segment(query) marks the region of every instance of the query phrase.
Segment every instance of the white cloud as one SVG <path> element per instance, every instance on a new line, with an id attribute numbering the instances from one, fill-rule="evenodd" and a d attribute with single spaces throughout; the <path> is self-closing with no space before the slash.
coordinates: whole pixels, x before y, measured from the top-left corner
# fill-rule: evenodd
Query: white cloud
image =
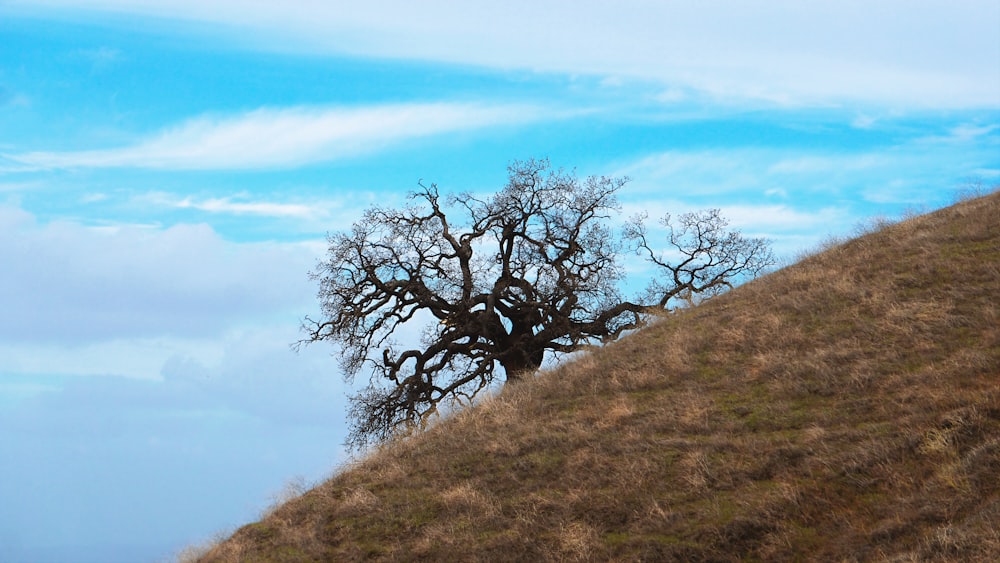
<path id="1" fill-rule="evenodd" d="M 0 174 L 24 172 L 29 172 L 37 170 L 37 166 L 25 164 L 3 153 L 0 153 Z M 19 189 L 16 184 L 8 184 L 0 185 L 0 189 L 5 189 L 4 186 L 13 186 L 13 189 Z"/>
<path id="2" fill-rule="evenodd" d="M 514 0 L 500 4 L 483 0 L 458 3 L 442 0 L 415 3 L 396 0 L 373 0 L 344 9 L 343 5 L 303 0 L 276 3 L 266 0 L 200 2 L 193 0 L 43 0 L 30 3 L 55 8 L 125 12 L 227 25 L 244 41 L 275 48 L 432 60 L 508 68 L 639 77 L 700 90 L 724 99 L 762 99 L 785 103 L 808 103 L 850 100 L 919 107 L 1000 106 L 1000 28 L 1000 5 L 991 0 L 932 0 L 928 2 L 840 0 L 809 2 L 748 3 L 731 0 L 709 3 L 588 0 L 545 2 Z"/>
<path id="3" fill-rule="evenodd" d="M 776 237 L 786 232 L 815 232 L 815 225 L 835 225 L 844 223 L 849 217 L 847 209 L 834 207 L 828 207 L 813 211 L 800 210 L 786 205 L 730 205 L 721 207 L 722 215 L 728 219 L 732 227 L 749 232 L 759 233 L 764 236 Z"/>
<path id="4" fill-rule="evenodd" d="M 1000 176 L 1000 169 L 994 168 L 979 168 L 972 171 L 971 178 L 977 179 L 980 178 L 987 180 L 995 182 Z"/>
<path id="5" fill-rule="evenodd" d="M 739 148 L 738 149 L 702 150 L 674 150 L 651 154 L 623 166 L 613 174 L 619 176 L 628 176 L 634 179 L 629 192 L 649 193 L 662 190 L 662 186 L 670 186 L 688 194 L 721 193 L 736 189 L 741 190 L 751 188 L 757 180 L 752 184 L 746 184 L 748 169 L 767 158 L 767 150 Z"/>
<path id="6" fill-rule="evenodd" d="M 7 192 L 23 192 L 38 188 L 44 184 L 42 182 L 34 181 L 28 182 L 0 182 L 0 193 Z M 2 165 L 0 165 L 0 171 L 2 171 Z"/>
<path id="7" fill-rule="evenodd" d="M 847 221 L 849 217 L 846 209 L 830 206 L 815 210 L 796 208 L 788 205 L 756 204 L 744 204 L 742 205 L 719 205 L 722 216 L 729 222 L 729 226 L 754 236 L 777 237 L 790 232 L 814 232 L 816 224 L 833 225 Z M 681 214 L 705 209 L 706 206 L 684 201 L 657 201 L 653 202 L 634 202 L 623 206 L 623 212 L 627 217 L 645 213 L 650 219 L 649 223 L 650 227 L 659 228 L 653 224 L 666 214 L 676 217 Z"/>
<path id="8" fill-rule="evenodd" d="M 230 198 L 211 198 L 200 201 L 195 200 L 189 196 L 173 204 L 179 208 L 190 208 L 213 213 L 223 213 L 259 215 L 274 217 L 287 217 L 309 219 L 324 214 L 322 210 L 312 206 L 301 204 L 297 204 L 262 202 L 244 202 L 234 201 Z"/>
<path id="9" fill-rule="evenodd" d="M 822 149 L 750 148 L 741 147 L 700 150 L 675 150 L 652 154 L 622 165 L 613 175 L 626 175 L 634 179 L 623 198 L 648 199 L 657 194 L 719 208 L 715 201 L 752 201 L 781 194 L 802 201 L 810 201 L 813 208 L 825 207 L 824 201 L 864 203 L 941 205 L 946 202 L 945 192 L 958 181 L 992 166 L 996 159 L 996 152 L 989 142 L 980 139 L 978 147 L 956 140 L 973 135 L 990 135 L 994 129 L 987 127 L 959 128 L 946 137 L 925 137 L 901 144 L 860 150 L 833 148 Z"/>
<path id="10" fill-rule="evenodd" d="M 661 103 L 670 105 L 682 102 L 689 98 L 690 94 L 682 89 L 677 87 L 672 87 L 664 90 L 655 96 L 654 97 L 655 100 Z"/>
<path id="11" fill-rule="evenodd" d="M 739 148 L 683 151 L 675 150 L 649 155 L 622 166 L 611 175 L 626 175 L 634 179 L 621 194 L 627 214 L 647 212 L 653 220 L 668 212 L 674 215 L 698 209 L 719 208 L 735 227 L 748 234 L 767 237 L 775 242 L 775 251 L 782 256 L 794 256 L 802 250 L 802 244 L 813 245 L 824 236 L 848 234 L 852 226 L 866 217 L 877 215 L 896 216 L 908 207 L 934 208 L 946 204 L 956 182 L 996 161 L 995 153 L 942 139 L 934 143 L 921 139 L 909 143 L 858 151 L 836 149 Z M 990 127 L 953 130 L 953 136 L 991 134 Z"/>
<path id="12" fill-rule="evenodd" d="M 71 222 L 37 223 L 32 215 L 17 208 L 0 206 L 0 261 L 5 267 L 0 280 L 0 342 L 71 345 L 127 339 L 162 338 L 200 338 L 218 334 L 234 325 L 286 314 L 292 322 L 302 307 L 312 303 L 314 291 L 306 277 L 317 256 L 315 247 L 306 244 L 234 243 L 222 239 L 207 225 L 179 225 L 164 229 L 128 226 L 95 229 Z"/>
<path id="13" fill-rule="evenodd" d="M 982 126 L 968 124 L 964 124 L 953 128 L 949 131 L 951 138 L 958 142 L 966 142 L 973 141 L 983 136 L 986 136 L 1000 128 L 999 124 L 993 124 Z"/>
<path id="14" fill-rule="evenodd" d="M 235 117 L 200 117 L 189 120 L 132 146 L 117 148 L 67 152 L 36 152 L 0 155 L 0 159 L 15 161 L 14 168 L 78 168 L 129 167 L 160 169 L 202 170 L 209 169 L 256 169 L 289 167 L 350 157 L 375 151 L 390 144 L 444 133 L 522 123 L 554 116 L 538 107 L 513 105 L 494 106 L 466 103 L 420 103 L 353 108 L 300 107 L 280 109 L 260 109 Z"/>
<path id="15" fill-rule="evenodd" d="M 1000 124 L 963 123 L 950 128 L 943 133 L 931 134 L 914 140 L 912 144 L 921 146 L 930 151 L 981 151 L 985 149 L 995 155 L 1000 144 Z"/>
<path id="16" fill-rule="evenodd" d="M 365 191 L 342 190 L 337 192 L 335 196 L 308 199 L 296 198 L 292 201 L 276 201 L 271 198 L 263 199 L 246 192 L 220 197 L 182 195 L 168 192 L 156 191 L 134 195 L 129 198 L 129 206 L 146 209 L 151 206 L 170 209 L 191 210 L 209 215 L 228 215 L 241 216 L 249 220 L 273 220 L 282 221 L 282 233 L 312 236 L 332 230 L 343 230 L 359 219 L 367 208 L 376 203 L 391 206 L 403 204 L 402 194 Z M 324 243 L 321 237 L 313 241 L 301 241 L 296 248 L 300 250 L 308 248 L 315 254 L 321 253 L 325 248 L 314 248 Z M 213 220 L 203 215 L 193 214 L 193 219 L 203 218 Z"/>
<path id="17" fill-rule="evenodd" d="M 768 167 L 767 172 L 773 174 L 812 174 L 835 171 L 861 171 L 873 169 L 889 164 L 889 160 L 883 156 L 875 154 L 860 154 L 828 155 L 799 155 L 779 160 Z"/>

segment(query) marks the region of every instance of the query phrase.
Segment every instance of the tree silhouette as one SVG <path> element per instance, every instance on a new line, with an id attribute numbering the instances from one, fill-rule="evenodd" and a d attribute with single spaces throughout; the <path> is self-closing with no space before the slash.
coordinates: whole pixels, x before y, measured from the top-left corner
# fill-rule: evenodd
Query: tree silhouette
<path id="1" fill-rule="evenodd" d="M 370 371 L 369 385 L 352 399 L 350 445 L 356 447 L 387 438 L 398 428 L 424 424 L 442 403 L 468 401 L 500 378 L 509 384 L 538 369 L 547 354 L 571 352 L 589 344 L 609 341 L 646 323 L 650 315 L 666 309 L 673 298 L 716 293 L 743 276 L 754 276 L 774 261 L 766 242 L 728 230 L 726 222 L 715 210 L 681 215 L 675 223 L 668 215 L 661 222 L 668 232 L 666 256 L 653 246 L 643 217 L 635 217 L 617 237 L 608 222 L 619 209 L 616 195 L 628 179 L 590 176 L 581 182 L 574 174 L 552 169 L 547 160 L 514 161 L 508 169 L 509 181 L 498 194 L 483 199 L 464 192 L 443 201 L 435 185 L 423 186 L 409 196 L 413 204 L 401 209 L 370 208 L 349 232 L 330 234 L 328 255 L 311 275 L 319 284 L 320 318 L 304 320 L 305 337 L 299 345 L 328 340 L 340 345 L 341 365 L 349 381 L 361 371 Z M 625 300 L 618 289 L 624 274 L 620 259 L 624 251 L 639 251 L 666 275 L 649 286 L 643 300 Z M 423 329 L 419 345 L 400 346 L 399 334 L 418 324 Z"/>

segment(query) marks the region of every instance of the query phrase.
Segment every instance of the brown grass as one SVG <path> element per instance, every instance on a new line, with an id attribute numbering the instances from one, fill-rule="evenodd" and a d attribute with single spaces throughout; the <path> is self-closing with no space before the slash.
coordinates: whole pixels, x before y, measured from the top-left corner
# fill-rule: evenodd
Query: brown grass
<path id="1" fill-rule="evenodd" d="M 864 235 L 668 318 L 641 332 L 520 385 L 440 423 L 427 432 L 388 445 L 212 548 L 200 561 L 347 561 L 367 559 L 449 561 L 1000 561 L 1000 257 L 1000 194 L 996 193 L 893 225 L 881 224 Z"/>

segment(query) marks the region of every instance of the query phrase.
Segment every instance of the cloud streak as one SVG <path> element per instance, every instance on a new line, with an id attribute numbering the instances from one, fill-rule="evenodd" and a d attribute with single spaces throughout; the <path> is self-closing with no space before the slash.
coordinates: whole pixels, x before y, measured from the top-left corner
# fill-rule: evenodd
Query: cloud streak
<path id="1" fill-rule="evenodd" d="M 942 204 L 947 202 L 942 190 L 954 188 L 955 183 L 975 170 L 987 172 L 995 167 L 997 143 L 993 126 L 958 126 L 947 135 L 918 137 L 899 144 L 851 150 L 843 148 L 804 148 L 736 147 L 696 150 L 671 150 L 648 155 L 625 164 L 614 173 L 636 178 L 631 187 L 632 197 L 651 197 L 669 186 L 690 201 L 713 201 L 721 198 L 741 200 L 758 197 L 787 199 L 793 193 L 797 199 L 828 198 L 857 202 L 864 201 L 903 204 L 920 202 Z"/>
<path id="2" fill-rule="evenodd" d="M 693 88 L 720 98 L 769 100 L 784 103 L 827 103 L 833 100 L 861 100 L 893 105 L 959 107 L 1000 106 L 1000 30 L 1000 5 L 990 0 L 933 0 L 916 4 L 902 0 L 887 0 L 874 4 L 860 0 L 821 0 L 816 2 L 751 4 L 734 0 L 705 3 L 622 1 L 535 2 L 516 0 L 501 4 L 483 0 L 458 3 L 440 0 L 416 3 L 393 0 L 373 0 L 344 10 L 340 5 L 297 0 L 277 4 L 266 0 L 199 2 L 192 0 L 45 0 L 31 4 L 55 8 L 120 12 L 226 25 L 242 40 L 264 48 L 437 61 L 495 67 L 636 77 Z"/>
<path id="3" fill-rule="evenodd" d="M 184 209 L 194 209 L 211 213 L 226 213 L 240 215 L 254 215 L 272 217 L 311 219 L 324 214 L 323 210 L 308 205 L 298 204 L 263 202 L 244 202 L 234 201 L 230 198 L 214 198 L 198 201 L 190 197 L 186 197 L 172 205 Z"/>
<path id="4" fill-rule="evenodd" d="M 535 121 L 551 114 L 538 107 L 522 105 L 491 106 L 471 103 L 415 103 L 353 108 L 300 107 L 280 109 L 260 109 L 234 117 L 196 117 L 128 147 L 66 152 L 32 152 L 0 155 L 25 167 L 45 169 L 62 168 L 118 168 L 122 167 L 176 170 L 255 169 L 285 168 L 352 157 L 373 152 L 392 144 L 442 134 Z M 243 212 L 255 212 L 250 208 L 244 208 Z"/>

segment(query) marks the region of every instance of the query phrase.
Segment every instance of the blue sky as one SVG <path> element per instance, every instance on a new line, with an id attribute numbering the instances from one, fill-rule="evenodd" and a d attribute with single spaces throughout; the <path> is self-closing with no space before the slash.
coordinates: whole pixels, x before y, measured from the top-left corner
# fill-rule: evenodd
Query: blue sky
<path id="1" fill-rule="evenodd" d="M 489 192 L 501 187 L 510 160 L 542 156 L 582 174 L 628 175 L 623 215 L 719 207 L 745 233 L 770 237 L 778 254 L 788 259 L 870 216 L 941 207 L 969 182 L 1000 183 L 1000 3 L 977 1 L 712 2 L 407 2 L 376 0 L 361 3 L 159 0 L 0 1 L 0 507 L 0 561 L 155 561 L 255 518 L 290 479 L 320 480 L 343 462 L 345 391 L 330 349 L 318 345 L 293 354 L 300 319 L 317 309 L 308 273 L 323 253 L 325 233 L 348 228 L 370 204 L 399 204 L 420 179 L 450 191 Z"/>

